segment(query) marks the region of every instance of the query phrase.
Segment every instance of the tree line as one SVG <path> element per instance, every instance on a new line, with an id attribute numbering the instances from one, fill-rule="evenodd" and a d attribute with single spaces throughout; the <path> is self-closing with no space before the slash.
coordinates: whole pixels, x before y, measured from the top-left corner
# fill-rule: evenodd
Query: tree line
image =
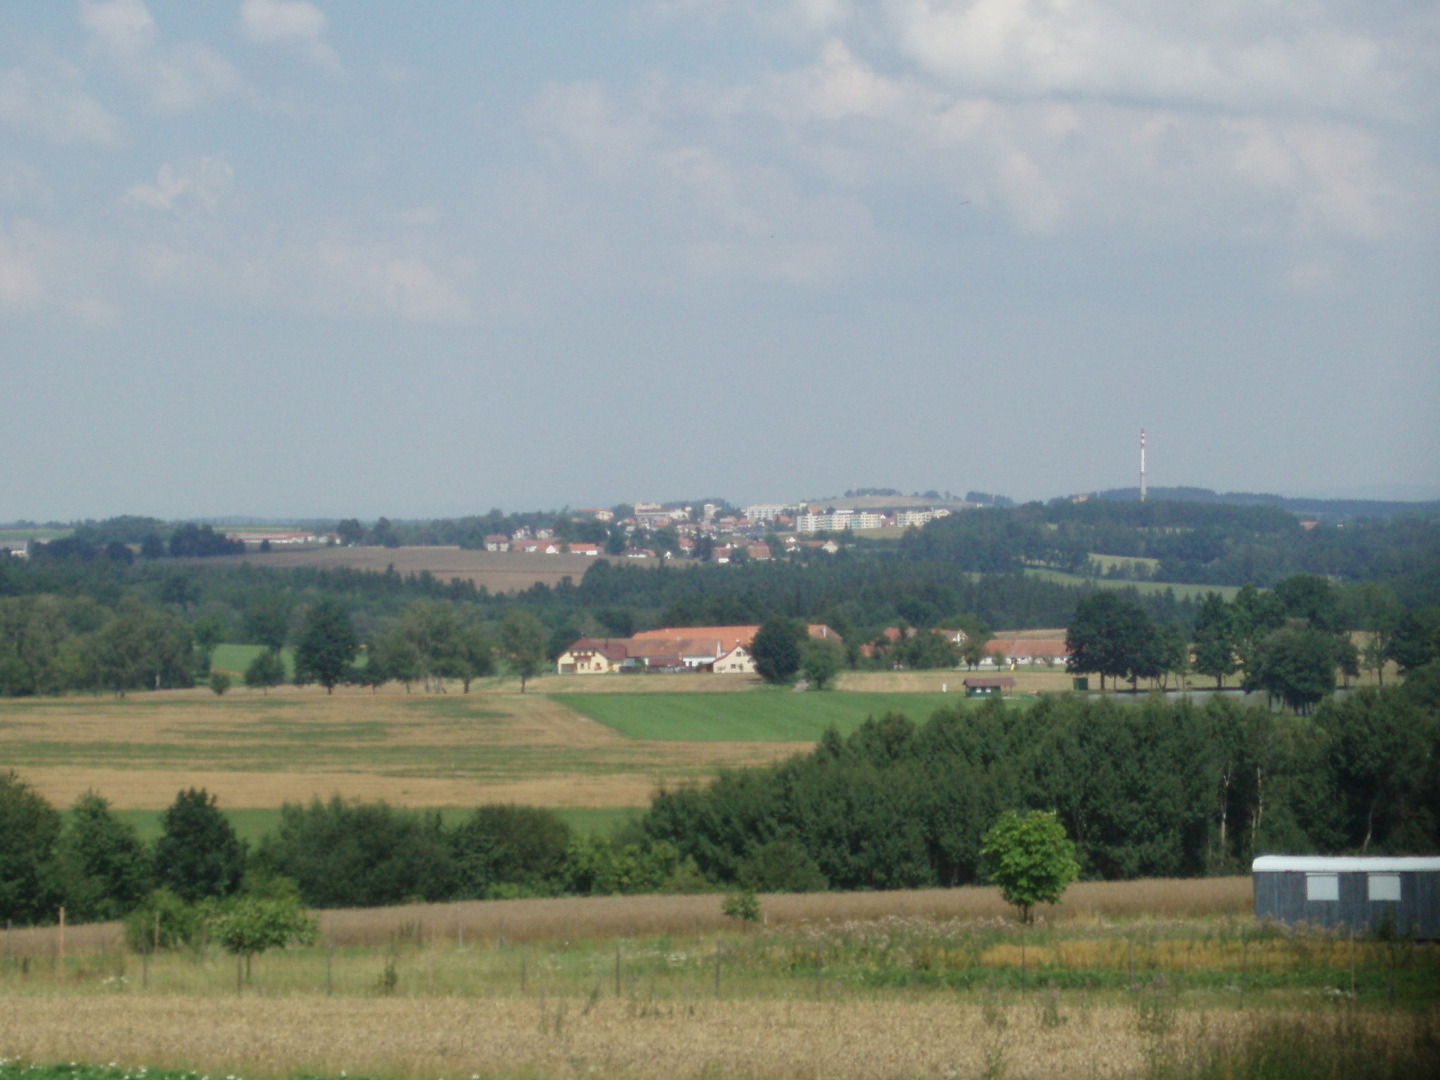
<path id="1" fill-rule="evenodd" d="M 709 783 L 660 792 L 640 824 L 650 840 L 671 844 L 710 881 L 764 890 L 871 889 L 964 885 L 982 880 L 980 844 L 985 830 L 1007 810 L 1055 811 L 1075 845 L 1083 876 L 1093 878 L 1182 877 L 1241 871 L 1257 853 L 1422 853 L 1440 844 L 1440 669 L 1432 665 L 1412 687 L 1362 691 L 1342 700 L 1327 700 L 1307 719 L 1214 698 L 1203 706 L 1152 699 L 1136 705 L 1049 695 L 1029 710 L 987 701 L 982 707 L 942 709 L 920 725 L 897 713 L 868 721 L 846 739 L 831 730 L 811 752 L 768 768 L 726 771 Z"/>
<path id="2" fill-rule="evenodd" d="M 1372 582 L 1343 588 L 1313 575 L 1294 575 L 1267 591 L 1245 585 L 1229 603 L 1212 591 L 1201 601 L 1193 627 L 1154 623 L 1129 593 L 1101 591 L 1081 600 L 1067 630 L 1071 672 L 1099 674 L 1100 678 L 1129 679 L 1133 689 L 1143 679 L 1163 688 L 1170 675 L 1182 677 L 1192 670 L 1215 680 L 1216 689 L 1223 689 L 1227 677 L 1239 676 L 1239 685 L 1247 692 L 1262 691 L 1297 712 L 1305 712 L 1336 689 L 1337 673 L 1347 683 L 1369 669 L 1382 685 L 1387 664 L 1394 663 L 1402 674 L 1440 658 L 1440 607 L 1406 611 L 1391 588 Z M 1363 647 L 1355 642 L 1351 630 L 1362 632 Z"/>
<path id="3" fill-rule="evenodd" d="M 282 806 L 279 826 L 252 848 L 239 839 L 214 796 L 201 789 L 182 789 L 161 817 L 161 834 L 149 845 L 96 792 L 87 792 L 64 815 L 12 772 L 0 773 L 0 922 L 19 925 L 55 922 L 62 905 L 72 923 L 133 917 L 142 930 L 158 919 L 169 929 L 194 923 L 185 906 L 244 897 L 294 897 L 311 907 L 370 907 L 414 901 L 697 890 L 709 886 L 672 846 L 633 834 L 607 837 L 577 833 L 552 810 L 499 804 L 480 806 L 450 826 L 436 812 L 400 809 L 381 802 L 332 800 Z"/>

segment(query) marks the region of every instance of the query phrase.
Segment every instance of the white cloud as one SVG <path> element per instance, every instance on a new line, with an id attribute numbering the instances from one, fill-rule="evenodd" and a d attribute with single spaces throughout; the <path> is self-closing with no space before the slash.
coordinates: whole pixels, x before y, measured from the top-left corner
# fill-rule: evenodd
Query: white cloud
<path id="1" fill-rule="evenodd" d="M 48 70 L 18 68 L 0 73 L 0 125 L 33 134 L 57 144 L 80 143 L 111 145 L 118 142 L 123 130 L 122 123 L 82 89 L 80 75 L 72 65 L 60 65 Z"/>
<path id="2" fill-rule="evenodd" d="M 132 186 L 126 193 L 126 200 L 155 210 L 170 211 L 181 205 L 196 205 L 211 213 L 216 210 L 221 200 L 234 188 L 234 173 L 232 167 L 223 159 L 207 157 L 178 166 L 168 163 L 160 166 L 155 184 L 143 183 Z"/>
<path id="3" fill-rule="evenodd" d="M 1238 3 L 1233 0 L 1193 0 L 1184 4 L 1136 3 L 1132 0 L 887 0 L 865 4 L 843 0 L 655 0 L 650 8 L 672 21 L 703 25 L 743 18 L 776 37 L 817 42 L 834 36 L 892 69 L 898 60 L 960 92 L 1014 98 L 1061 96 L 1245 111 L 1273 108 L 1390 119 L 1434 115 L 1436 94 L 1434 56 L 1440 45 L 1440 22 L 1430 4 L 1365 5 L 1346 0 L 1308 0 L 1292 3 Z"/>
<path id="4" fill-rule="evenodd" d="M 1279 106 L 1384 116 L 1404 107 L 1384 60 L 1384 40 L 1325 17 L 1324 5 L 1295 5 L 1288 17 L 1262 5 L 1198 4 L 1186 13 L 1164 5 L 1136 5 L 1115 0 L 904 0 L 886 7 L 896 46 L 928 72 L 958 86 L 1007 96 L 1074 95 L 1248 109 Z"/>
<path id="5" fill-rule="evenodd" d="M 323 40 L 328 23 L 327 17 L 317 6 L 304 0 L 244 0 L 240 10 L 241 26 L 247 38 L 256 43 L 278 45 L 292 50 L 310 64 L 335 73 L 340 73 L 341 65 L 333 48 Z"/>
<path id="6" fill-rule="evenodd" d="M 241 90 L 242 82 L 230 63 L 203 45 L 191 41 L 168 46 L 161 43 L 156 22 L 143 0 L 81 0 L 80 11 L 81 23 L 91 34 L 92 48 L 112 62 L 126 79 L 143 90 L 157 108 L 171 112 L 189 111 Z"/>

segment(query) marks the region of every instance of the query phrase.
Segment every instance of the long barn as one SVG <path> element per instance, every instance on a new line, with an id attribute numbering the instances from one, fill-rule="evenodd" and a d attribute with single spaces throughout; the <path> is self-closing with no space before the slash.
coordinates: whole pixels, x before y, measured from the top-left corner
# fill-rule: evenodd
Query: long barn
<path id="1" fill-rule="evenodd" d="M 1271 855 L 1256 858 L 1252 865 L 1256 918 L 1271 918 L 1287 924 L 1303 923 L 1324 928 L 1344 927 L 1365 933 L 1387 925 L 1397 932 L 1422 939 L 1440 939 L 1440 857 L 1328 857 Z"/>

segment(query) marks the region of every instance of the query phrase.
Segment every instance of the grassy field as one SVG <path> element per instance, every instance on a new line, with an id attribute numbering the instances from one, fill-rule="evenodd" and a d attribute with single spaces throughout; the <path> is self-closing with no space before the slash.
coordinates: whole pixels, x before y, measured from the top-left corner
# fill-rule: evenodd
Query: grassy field
<path id="1" fill-rule="evenodd" d="M 707 776 L 717 767 L 764 763 L 805 748 L 806 742 L 670 742 L 630 738 L 541 693 L 518 694 L 512 682 L 491 682 L 471 693 L 426 694 L 341 688 L 332 696 L 317 688 L 286 688 L 266 695 L 238 688 L 220 698 L 203 689 L 129 695 L 0 701 L 0 758 L 57 805 L 66 806 L 92 787 L 120 809 L 157 810 L 169 805 L 178 790 L 192 785 L 209 789 L 226 810 L 261 810 L 335 794 L 421 807 L 468 807 L 495 801 L 597 811 L 645 805 L 657 784 Z"/>
<path id="2" fill-rule="evenodd" d="M 1177 599 L 1200 599 L 1210 592 L 1215 592 L 1228 601 L 1233 600 L 1240 588 L 1232 586 L 1201 585 L 1147 581 L 1130 581 L 1102 578 L 1088 578 L 1081 575 L 1045 568 L 1031 567 L 1024 571 L 1029 575 L 1060 584 L 1071 585 L 1091 584 L 1103 588 L 1125 588 L 1132 587 L 1142 594 L 1157 594 L 1172 591 Z"/>
<path id="3" fill-rule="evenodd" d="M 619 677 L 544 677 L 522 696 L 513 680 L 484 680 L 467 693 L 408 693 L 395 685 L 380 691 L 283 687 L 267 694 L 238 687 L 220 697 L 203 688 L 138 694 L 0 700 L 0 758 L 58 806 L 93 788 L 122 810 L 159 811 L 184 787 L 204 787 L 216 795 L 246 837 L 267 830 L 279 805 L 338 795 L 419 807 L 462 808 L 498 801 L 607 812 L 645 805 L 657 785 L 705 777 L 717 768 L 768 763 L 805 749 L 832 724 L 847 732 L 869 717 L 898 709 L 919 722 L 941 706 L 960 704 L 960 672 L 857 672 L 844 675 L 836 692 L 802 693 L 763 687 L 754 679 L 727 676 Z M 1038 670 L 1014 675 L 1024 691 L 1065 689 L 1069 681 L 1061 670 Z M 248 661 L 242 647 L 228 646 L 216 663 L 237 666 Z M 135 819 L 145 832 L 155 829 L 153 817 Z"/>
<path id="4" fill-rule="evenodd" d="M 578 833 L 608 834 L 639 811 L 624 807 L 599 808 L 561 807 L 555 812 Z M 278 827 L 281 815 L 278 808 L 231 809 L 224 812 L 240 839 L 253 845 Z M 140 838 L 150 844 L 162 834 L 162 809 L 129 809 L 116 811 L 118 817 L 135 828 Z M 469 814 L 469 808 L 441 808 L 442 819 L 451 827 Z"/>
<path id="5" fill-rule="evenodd" d="M 850 692 L 796 693 L 788 689 L 773 689 L 747 694 L 714 694 L 658 693 L 642 695 L 588 694 L 571 693 L 551 695 L 557 702 L 634 740 L 702 742 L 717 741 L 815 741 L 832 725 L 846 735 L 869 717 L 879 717 L 888 711 L 898 711 L 920 721 L 937 709 L 963 703 L 963 694 Z M 958 677 L 952 685 L 958 690 Z"/>
<path id="6" fill-rule="evenodd" d="M 115 926 L 71 928 L 62 967 L 56 929 L 13 932 L 0 956 L 0 1058 L 114 1063 L 132 1073 L 105 1077 L 0 1074 L 0 1080 L 141 1080 L 140 1068 L 194 1068 L 207 1077 L 374 1076 L 399 1080 L 476 1077 L 810 1080 L 869 1080 L 905 1076 L 1334 1078 L 1429 1077 L 1440 1041 L 1440 948 L 1281 932 L 1250 919 L 1247 878 L 1081 884 L 1033 927 L 1020 927 L 990 889 L 763 897 L 764 924 L 748 932 L 726 922 L 716 896 L 477 902 L 323 914 L 318 943 L 257 957 L 247 985 L 235 960 L 212 949 L 141 958 L 122 949 Z"/>
<path id="7" fill-rule="evenodd" d="M 1153 573 L 1160 564 L 1160 560 L 1155 558 L 1119 556 L 1094 553 L 1090 553 L 1089 557 L 1100 569 L 1101 573 L 1107 573 L 1114 567 L 1144 566 L 1148 572 Z"/>
<path id="8" fill-rule="evenodd" d="M 237 680 L 241 678 L 249 664 L 259 655 L 265 651 L 265 647 L 259 645 L 221 644 L 216 646 L 211 659 L 212 670 L 223 671 L 234 676 Z M 281 650 L 281 657 L 287 680 L 294 677 L 294 650 L 289 648 Z"/>

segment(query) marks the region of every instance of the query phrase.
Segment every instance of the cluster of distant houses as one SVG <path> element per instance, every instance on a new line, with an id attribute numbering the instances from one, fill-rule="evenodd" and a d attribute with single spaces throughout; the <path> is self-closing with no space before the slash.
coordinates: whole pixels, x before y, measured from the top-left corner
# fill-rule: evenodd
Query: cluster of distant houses
<path id="1" fill-rule="evenodd" d="M 640 633 L 627 638 L 580 638 L 557 657 L 557 672 L 561 674 L 606 674 L 620 672 L 711 672 L 723 674 L 756 674 L 755 662 L 750 648 L 759 625 L 661 628 Z M 843 643 L 834 630 L 822 624 L 807 626 L 810 637 Z"/>
<path id="2" fill-rule="evenodd" d="M 664 627 L 621 638 L 580 637 L 557 657 L 556 668 L 558 674 L 598 675 L 625 672 L 710 672 L 722 674 L 756 674 L 751 646 L 759 625 Z M 996 638 L 985 643 L 986 653 L 978 667 L 996 670 L 1036 665 L 1063 666 L 1070 655 L 1063 639 Z M 821 623 L 807 626 L 809 637 L 844 643 L 836 631 Z M 938 630 L 958 647 L 968 640 L 963 630 Z M 889 642 L 900 642 L 905 632 L 892 627 L 883 636 Z M 861 645 L 862 655 L 871 656 L 884 647 L 882 643 Z"/>
<path id="3" fill-rule="evenodd" d="M 713 562 L 764 561 L 781 556 L 772 546 L 776 534 L 783 535 L 784 555 L 807 549 L 833 554 L 840 549 L 835 539 L 813 539 L 816 533 L 838 534 L 887 528 L 919 527 L 952 511 L 943 507 L 899 509 L 887 512 L 840 508 L 819 504 L 754 504 L 736 513 L 712 502 L 695 506 L 636 503 L 631 514 L 618 522 L 627 536 L 641 531 L 672 530 L 677 542 L 674 550 L 659 551 L 638 545 L 621 550 L 617 557 L 640 559 L 696 556 L 698 544 L 706 545 L 697 552 Z M 597 557 L 607 554 L 600 543 L 559 539 L 554 529 L 543 526 L 487 535 L 482 540 L 486 551 L 552 555 L 573 554 Z M 341 542 L 338 534 L 283 530 L 265 531 L 249 529 L 237 532 L 230 538 L 243 541 L 248 548 L 265 550 L 334 545 Z M 614 509 L 591 507 L 573 511 L 573 517 L 609 524 L 617 521 Z"/>

